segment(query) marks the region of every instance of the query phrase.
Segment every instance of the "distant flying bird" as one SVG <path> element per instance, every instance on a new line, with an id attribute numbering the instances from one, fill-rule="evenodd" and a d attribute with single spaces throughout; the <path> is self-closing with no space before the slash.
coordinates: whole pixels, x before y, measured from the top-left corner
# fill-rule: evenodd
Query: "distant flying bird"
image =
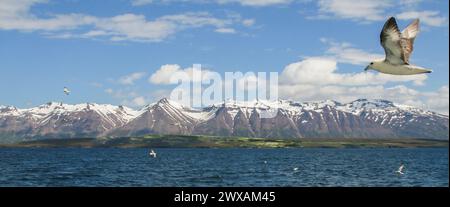
<path id="1" fill-rule="evenodd" d="M 403 175 L 404 174 L 403 169 L 404 169 L 404 165 L 402 163 L 396 172 L 399 174 Z"/>
<path id="2" fill-rule="evenodd" d="M 66 87 L 64 87 L 64 90 L 63 90 L 66 95 L 69 95 L 70 94 L 70 90 Z"/>
<path id="3" fill-rule="evenodd" d="M 419 32 L 419 19 L 415 20 L 401 32 L 398 27 L 397 23 L 394 17 L 390 17 L 384 25 L 380 35 L 381 44 L 385 51 L 386 56 L 384 60 L 374 61 L 369 64 L 365 69 L 366 71 L 372 69 L 383 73 L 395 75 L 410 75 L 426 73 L 430 73 L 433 71 L 418 66 L 410 65 L 409 59 L 413 49 L 414 40 Z"/>
<path id="4" fill-rule="evenodd" d="M 151 157 L 156 158 L 157 155 L 155 151 L 154 152 L 153 148 L 149 154 Z"/>

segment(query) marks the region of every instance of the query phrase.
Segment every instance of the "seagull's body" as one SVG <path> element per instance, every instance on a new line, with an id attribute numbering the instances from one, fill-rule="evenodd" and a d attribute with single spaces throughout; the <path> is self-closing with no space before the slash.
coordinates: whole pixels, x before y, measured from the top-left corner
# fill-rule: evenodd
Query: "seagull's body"
<path id="1" fill-rule="evenodd" d="M 373 62 L 373 65 L 378 68 L 376 70 L 382 73 L 394 75 L 412 75 L 426 73 L 431 73 L 431 71 L 425 68 L 419 67 L 421 66 L 407 65 L 394 65 L 383 61 L 381 62 Z"/>
<path id="2" fill-rule="evenodd" d="M 409 61 L 409 58 L 413 50 L 414 41 L 416 37 L 419 32 L 419 19 L 417 19 L 413 22 L 401 32 L 400 31 L 394 17 L 390 17 L 384 25 L 384 26 L 381 32 L 380 37 L 381 44 L 385 51 L 386 56 L 384 60 L 376 61 L 371 62 L 366 68 L 365 70 L 372 69 L 383 73 L 395 75 L 412 75 L 426 73 L 431 73 L 431 70 L 422 67 L 411 65 Z"/>
<path id="3" fill-rule="evenodd" d="M 71 94 L 70 93 L 70 90 L 66 87 L 65 86 L 63 92 L 67 95 Z"/>
<path id="4" fill-rule="evenodd" d="M 399 169 L 396 171 L 398 174 L 403 175 L 404 174 L 403 169 L 404 169 L 404 165 L 402 165 L 404 164 L 400 165 Z"/>
<path id="5" fill-rule="evenodd" d="M 155 151 L 152 149 L 149 154 L 150 156 L 156 158 L 157 155 Z"/>

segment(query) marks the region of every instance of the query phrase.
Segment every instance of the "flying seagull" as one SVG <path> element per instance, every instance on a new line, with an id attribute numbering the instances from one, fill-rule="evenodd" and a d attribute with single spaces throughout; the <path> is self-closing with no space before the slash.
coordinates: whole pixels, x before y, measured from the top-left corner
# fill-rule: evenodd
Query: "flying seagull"
<path id="1" fill-rule="evenodd" d="M 403 175 L 404 174 L 403 169 L 404 169 L 404 165 L 402 163 L 396 172 L 401 175 Z"/>
<path id="2" fill-rule="evenodd" d="M 151 151 L 149 154 L 151 157 L 156 158 L 157 154 L 156 153 L 152 148 Z"/>
<path id="3" fill-rule="evenodd" d="M 69 95 L 70 94 L 70 90 L 66 87 L 64 87 L 64 90 L 63 90 L 66 95 Z"/>
<path id="4" fill-rule="evenodd" d="M 386 56 L 384 60 L 371 62 L 365 69 L 366 71 L 372 69 L 383 73 L 395 75 L 410 75 L 426 73 L 431 73 L 432 71 L 428 69 L 417 66 L 411 65 L 409 61 L 410 56 L 413 50 L 414 41 L 416 37 L 419 32 L 419 19 L 415 20 L 401 32 L 398 27 L 397 23 L 394 17 L 390 17 L 385 23 L 380 35 L 381 44 L 385 51 Z"/>

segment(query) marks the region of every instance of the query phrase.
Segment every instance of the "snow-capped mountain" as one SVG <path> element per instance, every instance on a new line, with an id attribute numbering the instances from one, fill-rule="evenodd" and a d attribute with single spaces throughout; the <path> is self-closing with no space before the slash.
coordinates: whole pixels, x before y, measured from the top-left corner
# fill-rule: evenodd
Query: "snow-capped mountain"
<path id="1" fill-rule="evenodd" d="M 149 105 L 140 110 L 137 114 L 140 114 L 121 127 L 111 131 L 108 135 L 113 136 L 128 136 L 132 135 L 155 134 L 189 134 L 195 125 L 197 120 L 193 117 L 188 115 L 189 109 L 175 102 L 166 99 L 162 99 L 154 104 Z"/>
<path id="2" fill-rule="evenodd" d="M 282 100 L 273 102 L 265 101 L 241 102 L 229 101 L 199 109 L 190 108 L 166 99 L 162 99 L 158 102 L 146 106 L 139 110 L 135 110 L 122 106 L 91 104 L 83 104 L 71 105 L 53 102 L 29 109 L 20 109 L 10 106 L 0 106 L 0 142 L 7 142 L 28 139 L 51 138 L 108 137 L 135 136 L 150 134 L 212 135 L 219 136 L 237 136 L 283 138 L 411 138 L 448 139 L 449 135 L 448 116 L 408 106 L 400 105 L 384 100 L 371 100 L 361 99 L 345 104 L 330 100 L 315 102 L 306 102 L 302 103 Z"/>
<path id="3" fill-rule="evenodd" d="M 7 140 L 39 138 L 64 138 L 87 137 L 94 137 L 101 136 L 105 133 L 113 129 L 121 126 L 128 122 L 135 117 L 137 112 L 126 107 L 121 106 L 103 105 L 87 103 L 83 104 L 71 105 L 53 102 L 36 107 L 27 109 L 18 109 L 14 107 L 6 107 L 0 108 L 0 138 Z"/>
<path id="4" fill-rule="evenodd" d="M 448 120 L 449 122 L 448 116 L 405 105 L 400 105 L 384 100 L 378 100 L 370 101 L 366 99 L 360 99 L 337 108 L 340 110 L 346 111 L 360 116 L 365 119 L 371 120 L 384 127 L 388 127 L 394 130 L 399 137 L 423 137 L 427 138 L 442 137 L 448 137 Z"/>

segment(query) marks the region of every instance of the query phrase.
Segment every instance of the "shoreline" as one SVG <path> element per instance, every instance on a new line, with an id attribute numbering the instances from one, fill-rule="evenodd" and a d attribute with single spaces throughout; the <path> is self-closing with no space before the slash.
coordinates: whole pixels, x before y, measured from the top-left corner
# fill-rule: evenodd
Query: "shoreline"
<path id="1" fill-rule="evenodd" d="M 449 140 L 412 139 L 403 138 L 389 139 L 373 139 L 351 138 L 311 138 L 289 139 L 254 138 L 242 137 L 223 137 L 201 136 L 160 135 L 150 135 L 142 137 L 102 138 L 84 138 L 62 139 L 48 139 L 28 141 L 11 144 L 0 144 L 0 148 L 449 148 Z"/>

